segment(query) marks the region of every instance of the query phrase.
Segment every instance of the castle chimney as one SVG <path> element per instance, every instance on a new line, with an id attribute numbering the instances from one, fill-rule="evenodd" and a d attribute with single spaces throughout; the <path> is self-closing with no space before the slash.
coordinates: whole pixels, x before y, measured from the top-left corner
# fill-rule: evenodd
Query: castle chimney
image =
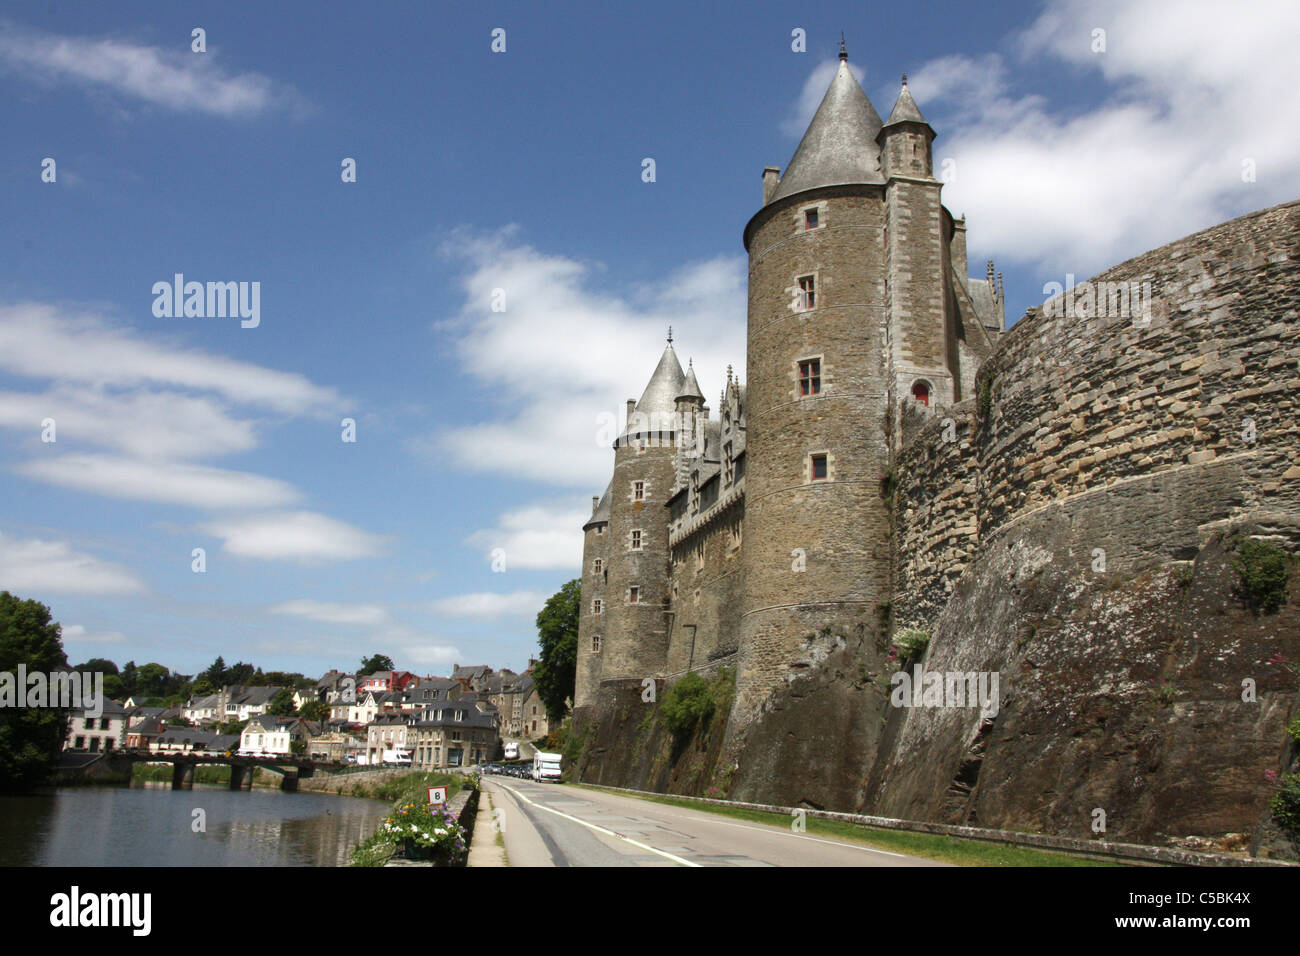
<path id="1" fill-rule="evenodd" d="M 592 495 L 592 512 L 593 517 L 598 507 L 599 501 L 599 497 Z"/>
<path id="2" fill-rule="evenodd" d="M 763 201 L 765 205 L 768 202 L 775 191 L 779 183 L 779 167 L 768 166 L 764 168 L 762 176 L 763 186 Z"/>

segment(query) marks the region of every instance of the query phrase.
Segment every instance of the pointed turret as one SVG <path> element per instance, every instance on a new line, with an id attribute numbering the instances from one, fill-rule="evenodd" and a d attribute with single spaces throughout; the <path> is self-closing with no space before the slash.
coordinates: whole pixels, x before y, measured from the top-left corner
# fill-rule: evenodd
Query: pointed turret
<path id="1" fill-rule="evenodd" d="M 620 442 L 636 434 L 651 434 L 668 433 L 674 431 L 676 398 L 682 391 L 686 376 L 672 347 L 670 329 L 667 346 L 641 397 L 629 413 L 628 422 Z"/>
<path id="2" fill-rule="evenodd" d="M 885 177 L 906 176 L 929 178 L 932 174 L 932 161 L 931 144 L 937 134 L 924 118 L 907 86 L 907 76 L 903 73 L 900 93 L 888 120 L 878 134 Z"/>
<path id="3" fill-rule="evenodd" d="M 876 139 L 882 127 L 880 117 L 848 67 L 847 56 L 842 47 L 840 61 L 835 75 L 817 111 L 777 187 L 767 202 L 774 202 L 799 192 L 824 186 L 854 183 L 883 183 Z"/>
<path id="4" fill-rule="evenodd" d="M 679 402 L 683 400 L 695 400 L 703 404 L 704 398 L 693 369 L 693 361 L 688 366 L 683 385 L 679 394 L 676 398 Z"/>
<path id="5" fill-rule="evenodd" d="M 928 125 L 907 86 L 906 74 L 903 74 L 900 93 L 887 121 L 884 125 L 885 129 L 906 122 Z"/>

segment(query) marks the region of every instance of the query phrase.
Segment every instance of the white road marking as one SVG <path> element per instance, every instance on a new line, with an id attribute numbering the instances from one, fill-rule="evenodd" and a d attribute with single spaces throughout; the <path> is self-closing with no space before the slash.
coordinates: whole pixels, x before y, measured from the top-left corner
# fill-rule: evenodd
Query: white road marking
<path id="1" fill-rule="evenodd" d="M 501 784 L 502 788 L 533 806 L 596 831 L 621 840 L 639 848 L 656 854 L 683 866 L 701 868 L 701 864 L 687 860 L 617 833 L 608 829 L 554 809 L 531 800 L 521 792 Z"/>
<path id="2" fill-rule="evenodd" d="M 803 840 L 843 847 L 873 853 L 883 854 L 901 858 L 912 858 L 905 854 L 893 852 L 853 843 L 848 843 L 812 837 L 775 827 L 763 827 L 720 820 L 710 820 L 723 826 L 730 826 L 774 834 L 786 835 L 799 838 Z M 678 819 L 693 819 L 679 816 Z M 665 814 L 671 817 L 674 814 Z"/>

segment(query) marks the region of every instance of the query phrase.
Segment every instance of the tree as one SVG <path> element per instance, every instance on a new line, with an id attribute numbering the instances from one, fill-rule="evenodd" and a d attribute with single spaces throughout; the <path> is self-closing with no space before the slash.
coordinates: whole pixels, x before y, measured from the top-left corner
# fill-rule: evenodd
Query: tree
<path id="1" fill-rule="evenodd" d="M 132 689 L 132 696 L 165 697 L 168 692 L 168 679 L 170 675 L 168 668 L 155 662 L 151 662 L 139 667 L 135 685 Z"/>
<path id="2" fill-rule="evenodd" d="M 255 674 L 255 670 L 254 665 L 242 662 L 238 662 L 227 670 L 227 683 L 233 685 L 249 685 Z"/>
<path id="3" fill-rule="evenodd" d="M 45 782 L 53 768 L 67 736 L 68 716 L 66 711 L 49 708 L 29 708 L 6 706 L 0 708 L 0 789 L 8 791 L 24 791 Z M 16 676 L 19 664 L 23 664 L 29 674 L 39 672 L 49 675 L 54 668 L 67 663 L 61 640 L 61 626 L 51 620 L 50 608 L 36 601 L 21 599 L 7 591 L 0 591 L 0 670 Z M 27 688 L 14 686 L 15 692 L 25 695 Z"/>
<path id="4" fill-rule="evenodd" d="M 555 723 L 562 719 L 567 710 L 566 700 L 571 699 L 575 694 L 579 610 L 581 597 L 579 578 L 565 584 L 557 593 L 547 600 L 536 620 L 539 636 L 540 653 L 538 662 L 533 669 L 533 676 L 550 720 Z"/>
<path id="5" fill-rule="evenodd" d="M 375 654 L 368 658 L 362 658 L 359 674 L 368 675 L 380 671 L 391 671 L 395 669 L 395 665 L 390 657 L 380 654 Z"/>
<path id="6" fill-rule="evenodd" d="M 281 688 L 271 699 L 267 706 L 267 713 L 274 716 L 291 716 L 296 712 L 292 694 L 288 689 Z"/>
<path id="7" fill-rule="evenodd" d="M 103 693 L 109 699 L 123 701 L 128 695 L 126 686 L 119 673 L 117 665 L 111 660 L 94 658 L 72 668 L 78 672 L 89 676 L 93 681 L 93 674 L 103 674 Z"/>
<path id="8" fill-rule="evenodd" d="M 228 670 L 222 656 L 218 656 L 213 663 L 203 672 L 199 676 L 199 680 L 205 680 L 210 687 L 218 689 L 228 683 Z"/>
<path id="9" fill-rule="evenodd" d="M 303 720 L 317 721 L 329 719 L 330 711 L 329 706 L 317 698 L 314 697 L 305 701 L 297 713 Z"/>

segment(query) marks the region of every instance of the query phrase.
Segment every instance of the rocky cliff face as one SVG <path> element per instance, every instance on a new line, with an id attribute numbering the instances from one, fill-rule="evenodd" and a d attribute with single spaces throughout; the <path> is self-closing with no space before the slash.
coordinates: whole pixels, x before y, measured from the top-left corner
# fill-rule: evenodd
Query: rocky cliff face
<path id="1" fill-rule="evenodd" d="M 1087 837 L 1103 811 L 1107 838 L 1160 844 L 1172 838 L 1254 832 L 1261 822 L 1274 787 L 1264 772 L 1284 770 L 1287 719 L 1297 706 L 1297 677 L 1270 658 L 1300 659 L 1300 591 L 1292 581 L 1289 604 L 1276 614 L 1255 616 L 1242 596 L 1232 543 L 1239 532 L 1260 532 L 1258 525 L 1221 529 L 1188 561 L 1153 565 L 1130 572 L 1091 572 L 1091 533 L 1072 526 L 1073 515 L 1061 508 L 991 549 L 974 564 L 941 617 L 923 665 L 932 672 L 997 672 L 1001 699 L 995 717 L 971 708 L 920 707 L 907 710 L 893 750 L 875 773 L 865 804 L 884 815 Z"/>

